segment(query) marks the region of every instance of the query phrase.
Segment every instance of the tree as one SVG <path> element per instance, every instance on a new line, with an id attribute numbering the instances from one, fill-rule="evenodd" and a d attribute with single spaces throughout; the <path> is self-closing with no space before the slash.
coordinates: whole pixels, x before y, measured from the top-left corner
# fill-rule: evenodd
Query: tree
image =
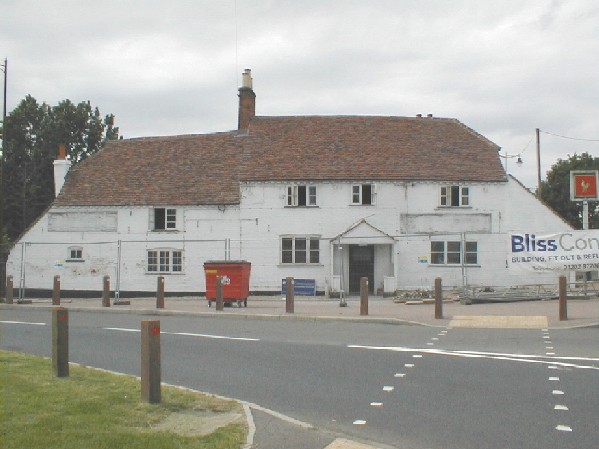
<path id="1" fill-rule="evenodd" d="M 566 221 L 576 229 L 582 229 L 582 225 L 583 221 L 582 216 L 582 202 L 575 202 L 570 200 L 570 171 L 575 170 L 599 170 L 599 157 L 594 157 L 585 152 L 580 155 L 575 154 L 566 160 L 559 159 L 547 174 L 547 180 L 542 182 L 538 194 L 539 198 L 552 208 Z M 599 229 L 599 202 L 592 200 L 589 204 L 589 227 L 592 229 Z"/>
<path id="2" fill-rule="evenodd" d="M 114 115 L 107 115 L 103 121 L 98 108 L 92 108 L 90 102 L 82 102 L 76 105 L 67 99 L 52 107 L 44 103 L 40 104 L 29 94 L 6 118 L 7 138 L 4 142 L 2 192 L 4 227 L 7 236 L 14 241 L 50 204 L 54 197 L 54 186 L 53 163 L 56 157 L 58 146 L 63 143 L 67 151 L 67 157 L 75 164 L 98 151 L 107 139 L 118 139 L 118 128 L 114 127 Z"/>

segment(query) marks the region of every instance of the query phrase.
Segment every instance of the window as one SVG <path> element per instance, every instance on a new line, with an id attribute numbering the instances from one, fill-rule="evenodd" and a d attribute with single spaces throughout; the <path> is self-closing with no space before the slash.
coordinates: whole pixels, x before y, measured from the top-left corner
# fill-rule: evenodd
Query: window
<path id="1" fill-rule="evenodd" d="M 182 251 L 176 250 L 161 249 L 159 250 L 149 250 L 147 253 L 147 272 L 161 272 L 165 273 L 172 272 L 182 272 Z"/>
<path id="2" fill-rule="evenodd" d="M 70 261 L 83 261 L 83 248 L 78 246 L 68 247 L 68 258 L 66 258 Z"/>
<path id="3" fill-rule="evenodd" d="M 319 264 L 319 237 L 283 237 L 281 243 L 281 262 L 284 264 Z"/>
<path id="4" fill-rule="evenodd" d="M 292 185 L 287 187 L 287 206 L 316 206 L 316 186 L 298 185 Z"/>
<path id="5" fill-rule="evenodd" d="M 375 204 L 376 192 L 376 186 L 373 184 L 358 184 L 352 186 L 352 204 L 371 205 Z"/>
<path id="6" fill-rule="evenodd" d="M 440 206 L 446 206 L 451 207 L 468 206 L 469 204 L 469 188 L 461 186 L 442 186 L 440 192 Z"/>
<path id="7" fill-rule="evenodd" d="M 446 242 L 442 241 L 433 241 L 431 244 L 431 264 L 436 265 L 461 265 L 463 259 L 465 265 L 474 265 L 478 264 L 478 254 L 477 242 L 465 242 L 463 253 L 462 250 L 462 242 L 458 241 L 450 241 Z"/>
<path id="8" fill-rule="evenodd" d="M 172 208 L 155 208 L 153 211 L 153 230 L 175 230 L 177 226 L 177 213 L 176 209 Z"/>

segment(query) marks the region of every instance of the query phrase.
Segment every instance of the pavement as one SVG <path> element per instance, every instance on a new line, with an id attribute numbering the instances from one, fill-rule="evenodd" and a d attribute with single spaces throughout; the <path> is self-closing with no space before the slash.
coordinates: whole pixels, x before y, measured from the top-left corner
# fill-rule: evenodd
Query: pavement
<path id="1" fill-rule="evenodd" d="M 369 298 L 367 315 L 360 315 L 360 298 L 347 298 L 345 307 L 340 307 L 340 300 L 320 297 L 295 297 L 293 312 L 286 312 L 286 300 L 279 296 L 249 296 L 246 307 L 239 307 L 235 303 L 221 311 L 216 311 L 214 302 L 210 308 L 205 298 L 191 297 L 165 297 L 164 308 L 157 308 L 156 298 L 138 298 L 123 300 L 123 305 L 111 300 L 110 307 L 102 307 L 101 299 L 61 299 L 60 305 L 70 310 L 103 313 L 140 313 L 159 316 L 180 315 L 229 319 L 288 320 L 339 320 L 353 322 L 381 323 L 395 325 L 415 325 L 445 328 L 467 327 L 472 328 L 539 328 L 558 329 L 599 326 L 599 297 L 593 295 L 583 299 L 567 299 L 567 320 L 559 320 L 559 302 L 555 300 L 522 301 L 466 305 L 453 300 L 443 302 L 442 319 L 435 319 L 435 305 L 429 301 L 396 302 L 394 298 Z M 260 406 L 242 402 L 245 406 L 249 432 L 246 448 L 265 449 L 388 449 L 388 447 L 365 442 L 347 440 L 341 435 L 334 435 L 309 423 L 304 423 Z M 11 308 L 31 308 L 52 309 L 52 299 L 32 299 L 31 304 L 0 304 L 0 310 Z"/>

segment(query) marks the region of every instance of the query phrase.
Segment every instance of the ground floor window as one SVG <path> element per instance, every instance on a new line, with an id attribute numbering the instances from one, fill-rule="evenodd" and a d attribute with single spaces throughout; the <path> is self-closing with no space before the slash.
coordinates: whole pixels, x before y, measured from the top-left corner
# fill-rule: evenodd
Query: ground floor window
<path id="1" fill-rule="evenodd" d="M 300 237 L 282 237 L 281 242 L 281 263 L 286 264 L 317 264 L 320 262 L 319 257 L 319 237 L 308 237 L 302 236 Z"/>
<path id="2" fill-rule="evenodd" d="M 76 262 L 77 261 L 83 261 L 83 248 L 79 246 L 72 246 L 68 248 L 68 255 L 67 260 L 70 261 Z"/>
<path id="3" fill-rule="evenodd" d="M 182 255 L 182 251 L 178 250 L 162 249 L 156 250 L 148 250 L 147 255 L 147 272 L 181 272 L 183 259 Z"/>
<path id="4" fill-rule="evenodd" d="M 477 242 L 466 242 L 456 241 L 433 241 L 431 244 L 431 264 L 436 265 L 461 265 L 463 260 L 466 265 L 478 265 L 478 246 Z"/>

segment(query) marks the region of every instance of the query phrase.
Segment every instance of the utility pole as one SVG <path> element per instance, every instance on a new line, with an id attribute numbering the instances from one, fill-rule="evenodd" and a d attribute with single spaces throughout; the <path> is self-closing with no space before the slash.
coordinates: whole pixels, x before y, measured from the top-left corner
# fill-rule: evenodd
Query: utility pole
<path id="1" fill-rule="evenodd" d="M 540 132 L 539 128 L 536 128 L 535 133 L 536 131 L 536 140 L 537 162 L 537 196 L 539 192 L 541 187 L 541 172 L 540 151 Z"/>
<path id="2" fill-rule="evenodd" d="M 3 233 L 4 225 L 3 214 L 5 190 L 5 183 L 4 174 L 6 139 L 7 134 L 6 129 L 7 97 L 7 60 L 5 57 L 4 64 L 0 66 L 0 67 L 4 74 L 3 97 L 2 135 L 2 151 L 0 165 L 0 246 L 0 298 L 3 298 L 5 293 L 6 262 L 8 253 L 5 253 L 5 248 L 3 240 Z"/>

